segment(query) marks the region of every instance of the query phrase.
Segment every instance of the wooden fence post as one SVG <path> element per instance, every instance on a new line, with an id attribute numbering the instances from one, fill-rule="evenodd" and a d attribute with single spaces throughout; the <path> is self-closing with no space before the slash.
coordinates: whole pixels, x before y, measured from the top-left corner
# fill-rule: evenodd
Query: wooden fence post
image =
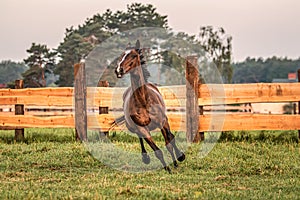
<path id="1" fill-rule="evenodd" d="M 298 79 L 299 84 L 300 82 L 300 69 L 298 69 L 297 73 Z M 300 100 L 298 103 L 298 115 L 300 115 Z M 298 130 L 298 137 L 300 141 L 300 130 Z"/>
<path id="2" fill-rule="evenodd" d="M 187 141 L 191 143 L 192 142 L 196 143 L 200 141 L 200 136 L 198 131 L 199 129 L 199 116 L 198 95 L 198 80 L 199 80 L 198 76 L 197 61 L 197 57 L 195 56 L 188 56 L 186 60 L 186 127 L 187 131 L 186 133 Z"/>
<path id="3" fill-rule="evenodd" d="M 15 129 L 15 139 L 17 142 L 24 141 L 24 128 L 20 128 L 22 129 Z M 15 115 L 24 115 L 24 105 L 22 104 L 16 104 L 15 107 Z M 15 89 L 23 89 L 24 87 L 24 85 L 23 80 L 16 80 L 15 83 Z"/>
<path id="4" fill-rule="evenodd" d="M 199 114 L 200 116 L 204 114 L 204 106 L 202 105 L 203 106 L 199 106 Z M 204 141 L 205 138 L 204 133 L 205 132 L 199 132 L 200 141 Z M 200 88 L 201 83 L 202 85 L 202 81 L 201 78 L 198 82 L 198 88 L 196 89 Z M 202 97 L 201 96 L 201 93 L 198 93 L 198 98 Z M 197 125 L 200 126 L 200 124 Z"/>
<path id="5" fill-rule="evenodd" d="M 82 141 L 86 141 L 87 139 L 87 113 L 86 92 L 87 90 L 86 85 L 85 66 L 85 62 L 81 62 L 74 65 L 74 77 L 75 103 L 75 123 L 76 139 Z"/>
<path id="6" fill-rule="evenodd" d="M 110 108 L 106 107 L 99 106 L 99 115 L 103 114 L 107 114 L 109 113 L 109 109 Z M 98 83 L 98 87 L 109 87 L 109 85 L 108 81 L 99 81 Z M 99 135 L 100 133 L 100 137 L 107 136 L 105 137 L 109 136 L 109 132 L 107 131 L 101 131 L 100 129 Z"/>

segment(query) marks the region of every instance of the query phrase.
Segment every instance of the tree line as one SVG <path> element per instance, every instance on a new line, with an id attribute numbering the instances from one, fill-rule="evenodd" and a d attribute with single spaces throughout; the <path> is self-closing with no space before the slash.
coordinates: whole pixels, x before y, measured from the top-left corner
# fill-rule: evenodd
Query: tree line
<path id="1" fill-rule="evenodd" d="M 289 73 L 296 73 L 299 68 L 300 70 L 300 58 L 292 60 L 293 59 L 274 57 L 269 58 L 265 59 L 259 58 L 252 58 L 248 57 L 245 61 L 236 63 L 233 64 L 233 78 L 232 83 L 246 83 L 273 82 L 274 79 L 287 79 Z"/>
<path id="2" fill-rule="evenodd" d="M 57 48 L 50 49 L 44 44 L 32 43 L 31 47 L 27 49 L 28 57 L 24 59 L 24 63 L 2 62 L 0 66 L 0 71 L 4 72 L 17 65 L 24 70 L 16 69 L 15 76 L 11 76 L 11 80 L 1 79 L 0 82 L 12 81 L 13 78 L 23 78 L 26 87 L 43 87 L 51 85 L 62 86 L 72 86 L 74 78 L 73 71 L 73 65 L 78 62 L 92 51 L 96 46 L 112 36 L 124 33 L 125 31 L 141 27 L 156 27 L 166 30 L 169 34 L 173 34 L 172 39 L 164 42 L 170 44 L 175 47 L 179 45 L 177 41 L 183 41 L 193 48 L 205 50 L 209 56 L 217 65 L 226 80 L 230 81 L 232 76 L 231 57 L 232 51 L 231 42 L 232 38 L 226 34 L 223 28 L 214 28 L 210 26 L 200 28 L 198 35 L 189 35 L 183 32 L 173 33 L 168 23 L 167 15 L 163 15 L 157 12 L 156 8 L 150 4 L 133 3 L 127 6 L 127 10 L 123 11 L 118 10 L 114 12 L 109 9 L 102 14 L 96 14 L 77 27 L 66 28 L 64 38 Z M 176 69 L 179 73 L 183 73 L 182 64 L 183 61 L 175 55 L 161 48 L 161 51 L 157 53 L 161 60 L 162 64 L 169 65 Z M 14 68 L 10 70 L 14 73 Z M 168 73 L 163 71 L 161 73 Z"/>

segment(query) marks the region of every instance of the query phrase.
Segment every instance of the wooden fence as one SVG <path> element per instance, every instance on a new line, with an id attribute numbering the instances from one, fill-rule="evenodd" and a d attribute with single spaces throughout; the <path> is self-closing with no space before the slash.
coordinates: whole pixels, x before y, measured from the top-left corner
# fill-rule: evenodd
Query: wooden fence
<path id="1" fill-rule="evenodd" d="M 15 89 L 0 89 L 0 129 L 5 130 L 20 130 L 33 127 L 40 128 L 76 128 L 76 114 L 79 118 L 80 123 L 85 120 L 83 116 L 86 116 L 86 123 L 80 126 L 81 128 L 96 129 L 105 132 L 110 128 L 110 125 L 118 115 L 116 111 L 121 109 L 122 101 L 122 94 L 126 88 L 93 87 L 83 88 L 78 93 L 72 87 L 66 87 L 62 88 L 37 88 Z M 197 118 L 192 119 L 198 122 L 196 133 L 190 133 L 188 141 L 200 132 L 209 131 L 250 130 L 300 130 L 300 117 L 298 109 L 298 114 L 290 115 L 280 115 L 264 114 L 223 112 L 228 108 L 224 106 L 220 112 L 220 105 L 226 104 L 230 109 L 234 109 L 235 105 L 247 103 L 272 102 L 300 102 L 300 83 L 259 83 L 255 84 L 197 84 L 195 89 L 197 100 L 196 110 Z M 168 112 L 167 113 L 172 130 L 187 130 L 187 120 L 189 120 L 189 113 L 196 113 L 188 109 L 195 109 L 190 107 L 187 97 L 187 86 L 170 86 L 166 87 L 159 87 L 166 104 Z M 205 112 L 205 110 L 211 110 L 211 106 L 219 106 L 218 111 Z M 78 95 L 86 94 L 86 97 L 82 98 Z M 110 112 L 102 112 L 103 108 Z M 80 139 L 85 139 L 83 134 Z M 241 108 L 236 106 L 238 111 Z M 79 106 L 76 102 L 81 102 Z M 76 113 L 74 108 L 77 107 Z"/>

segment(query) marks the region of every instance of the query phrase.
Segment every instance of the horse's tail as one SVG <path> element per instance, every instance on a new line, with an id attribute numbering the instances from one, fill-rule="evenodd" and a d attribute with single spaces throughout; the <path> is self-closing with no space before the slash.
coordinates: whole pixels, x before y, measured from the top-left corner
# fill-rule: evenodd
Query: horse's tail
<path id="1" fill-rule="evenodd" d="M 121 125 L 125 123 L 125 115 L 122 116 L 117 118 L 112 122 L 110 127 L 109 130 L 111 130 L 116 126 L 117 126 Z"/>

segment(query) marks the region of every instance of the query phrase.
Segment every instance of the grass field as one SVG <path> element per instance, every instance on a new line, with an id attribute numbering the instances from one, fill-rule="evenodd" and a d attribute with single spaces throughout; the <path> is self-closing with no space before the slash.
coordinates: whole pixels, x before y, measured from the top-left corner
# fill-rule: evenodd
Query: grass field
<path id="1" fill-rule="evenodd" d="M 13 137 L 15 133 L 8 131 L 0 131 L 0 199 L 300 199 L 300 148 L 296 132 L 257 132 L 253 133 L 243 132 L 231 132 L 223 134 L 220 140 L 211 152 L 204 158 L 199 157 L 200 144 L 191 145 L 186 152 L 187 159 L 176 169 L 172 168 L 173 173 L 169 174 L 162 170 L 140 173 L 130 173 L 111 169 L 92 157 L 81 143 L 75 141 L 73 129 L 26 129 L 26 141 L 22 143 L 14 143 Z M 111 136 L 113 141 L 126 148 L 139 150 L 139 146 L 134 139 L 129 141 L 119 133 Z M 157 137 L 158 142 L 162 143 L 161 137 Z"/>

